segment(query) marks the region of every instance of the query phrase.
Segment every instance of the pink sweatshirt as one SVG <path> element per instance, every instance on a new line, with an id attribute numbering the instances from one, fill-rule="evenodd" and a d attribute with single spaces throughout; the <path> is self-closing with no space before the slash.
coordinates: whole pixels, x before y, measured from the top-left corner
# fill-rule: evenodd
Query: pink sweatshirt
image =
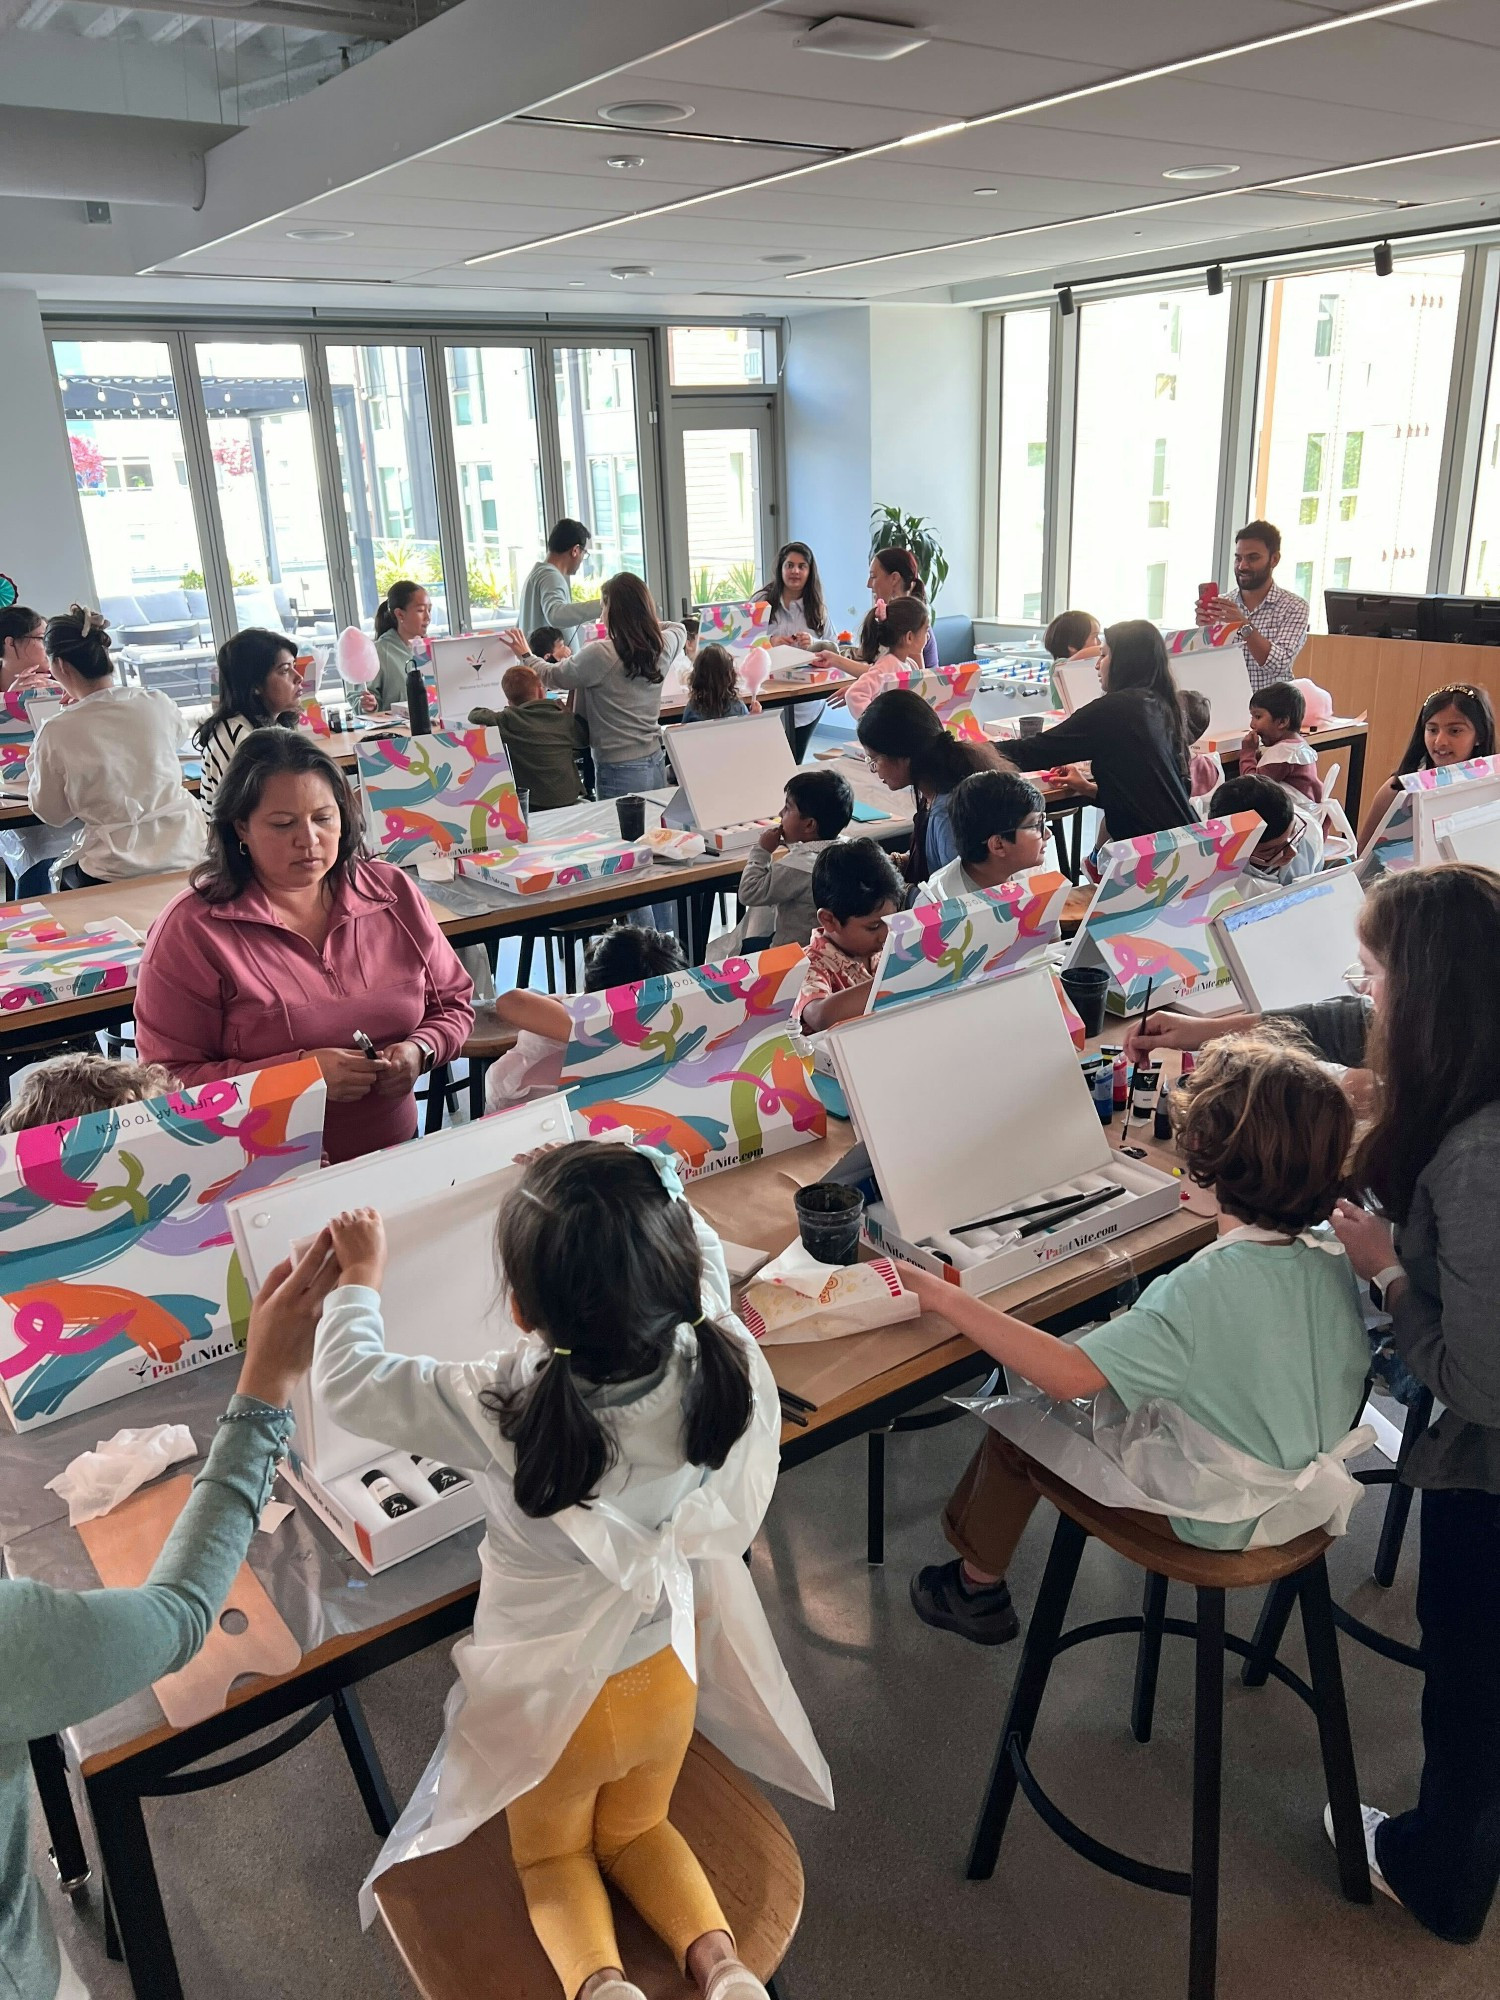
<path id="1" fill-rule="evenodd" d="M 382 862 L 358 861 L 353 885 L 340 883 L 322 953 L 282 922 L 257 884 L 228 904 L 212 905 L 190 889 L 174 900 L 152 925 L 139 971 L 134 1011 L 141 1060 L 164 1064 L 186 1083 L 196 1083 L 299 1058 L 318 1047 L 352 1048 L 354 1030 L 363 1030 L 378 1047 L 418 1035 L 433 1048 L 439 1063 L 456 1058 L 473 1027 L 472 984 L 416 886 L 397 868 Z M 409 1140 L 418 1126 L 414 1096 L 381 1097 L 372 1093 L 360 1101 L 327 1104 L 324 1148 L 332 1163 Z"/>

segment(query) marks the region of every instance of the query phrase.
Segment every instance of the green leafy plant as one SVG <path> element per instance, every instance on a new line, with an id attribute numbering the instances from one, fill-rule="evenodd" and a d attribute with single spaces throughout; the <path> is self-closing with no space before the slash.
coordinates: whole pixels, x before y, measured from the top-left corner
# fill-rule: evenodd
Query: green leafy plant
<path id="1" fill-rule="evenodd" d="M 232 587 L 236 589 L 252 589 L 262 586 L 267 580 L 258 569 L 249 567 L 231 570 Z"/>
<path id="2" fill-rule="evenodd" d="M 691 574 L 692 601 L 697 604 L 707 604 L 749 601 L 759 587 L 759 579 L 753 563 L 747 559 L 730 566 L 717 576 L 708 565 L 699 565 Z"/>
<path id="3" fill-rule="evenodd" d="M 467 591 L 471 607 L 499 608 L 510 601 L 510 580 L 508 574 L 497 567 L 491 557 L 471 557 L 466 564 Z"/>
<path id="4" fill-rule="evenodd" d="M 377 590 L 383 596 L 396 581 L 409 579 L 429 586 L 442 583 L 441 554 L 437 544 L 404 537 L 384 539 L 375 545 L 374 567 Z"/>
<path id="5" fill-rule="evenodd" d="M 938 594 L 949 573 L 949 563 L 937 534 L 926 518 L 919 515 L 905 515 L 892 503 L 879 503 L 872 509 L 870 550 L 872 557 L 882 546 L 908 549 L 915 559 L 931 605 L 935 605 Z"/>
<path id="6" fill-rule="evenodd" d="M 202 570 L 191 568 L 183 572 L 180 578 L 180 588 L 185 591 L 194 590 L 203 590 L 205 586 L 205 579 Z"/>

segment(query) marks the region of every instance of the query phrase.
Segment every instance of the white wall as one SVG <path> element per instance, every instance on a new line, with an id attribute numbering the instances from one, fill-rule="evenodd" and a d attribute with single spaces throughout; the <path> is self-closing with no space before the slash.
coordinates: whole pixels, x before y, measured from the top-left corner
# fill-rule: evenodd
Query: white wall
<path id="1" fill-rule="evenodd" d="M 790 326 L 783 378 L 788 494 L 780 539 L 802 539 L 815 551 L 823 581 L 829 617 L 835 628 L 856 629 L 870 602 L 867 590 L 871 438 L 870 313 L 858 306 L 795 317 Z"/>
<path id="2" fill-rule="evenodd" d="M 69 451 L 49 349 L 43 333 L 35 294 L 0 288 L 0 464 L 0 572 L 15 579 L 21 601 L 45 615 L 64 610 L 71 601 L 92 600 L 93 587 Z"/>
<path id="3" fill-rule="evenodd" d="M 940 615 L 972 614 L 979 592 L 980 426 L 982 387 L 982 318 L 970 308 L 880 305 L 835 309 L 791 320 L 784 379 L 789 501 L 785 536 L 805 540 L 816 550 L 834 623 L 856 625 L 867 607 L 868 523 L 872 504 L 889 501 L 931 520 L 948 556 L 951 573 L 936 607 Z"/>
<path id="4" fill-rule="evenodd" d="M 967 307 L 877 305 L 870 309 L 871 448 L 871 503 L 890 502 L 929 519 L 949 559 L 949 576 L 936 605 L 938 615 L 972 615 L 979 605 L 980 435 L 982 384 L 982 315 Z"/>

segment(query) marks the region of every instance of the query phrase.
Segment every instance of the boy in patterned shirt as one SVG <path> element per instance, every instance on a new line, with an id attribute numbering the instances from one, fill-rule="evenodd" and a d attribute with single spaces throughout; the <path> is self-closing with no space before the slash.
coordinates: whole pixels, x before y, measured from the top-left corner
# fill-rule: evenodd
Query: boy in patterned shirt
<path id="1" fill-rule="evenodd" d="M 817 914 L 802 985 L 794 1009 L 794 1019 L 804 1032 L 815 1033 L 863 1013 L 876 962 L 887 934 L 886 918 L 901 905 L 903 882 L 888 855 L 870 838 L 834 843 L 818 856 L 812 875 L 812 891 Z"/>

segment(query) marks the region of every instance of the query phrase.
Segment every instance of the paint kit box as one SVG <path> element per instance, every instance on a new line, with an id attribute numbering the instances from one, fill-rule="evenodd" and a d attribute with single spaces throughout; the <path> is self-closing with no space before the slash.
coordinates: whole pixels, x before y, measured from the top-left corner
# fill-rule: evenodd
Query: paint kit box
<path id="1" fill-rule="evenodd" d="M 474 1361 L 523 1338 L 503 1307 L 493 1250 L 495 1215 L 521 1173 L 520 1156 L 575 1136 L 565 1099 L 555 1095 L 425 1138 L 420 1146 L 398 1148 L 320 1170 L 292 1191 L 274 1189 L 236 1202 L 229 1216 L 236 1246 L 252 1289 L 280 1259 L 299 1250 L 333 1215 L 355 1206 L 375 1206 L 385 1219 L 390 1256 L 381 1302 L 386 1348 L 393 1355 L 427 1355 L 442 1363 Z M 484 1506 L 476 1467 L 418 1463 L 407 1449 L 350 1432 L 321 1401 L 308 1377 L 293 1394 L 297 1428 L 285 1472 L 292 1487 L 367 1571 L 375 1574 L 484 1519 Z"/>
<path id="2" fill-rule="evenodd" d="M 979 1295 L 1178 1212 L 1182 1185 L 1172 1174 L 1112 1151 L 1108 1130 L 1101 1125 L 1045 963 L 997 980 L 964 985 L 908 1007 L 870 1014 L 832 1030 L 829 1039 L 838 1078 L 870 1157 L 882 1198 L 866 1209 L 866 1238 L 880 1253 L 898 1255 Z M 1008 1063 L 974 1053 L 998 1049 L 1015 1052 Z"/>
<path id="3" fill-rule="evenodd" d="M 651 868 L 654 850 L 644 838 L 633 842 L 611 841 L 584 834 L 553 842 L 540 842 L 485 854 L 461 854 L 455 858 L 456 872 L 523 897 Z"/>
<path id="4" fill-rule="evenodd" d="M 746 853 L 753 847 L 768 827 L 779 824 L 779 820 L 766 818 L 729 826 L 712 828 L 699 834 L 707 849 L 718 854 Z"/>

